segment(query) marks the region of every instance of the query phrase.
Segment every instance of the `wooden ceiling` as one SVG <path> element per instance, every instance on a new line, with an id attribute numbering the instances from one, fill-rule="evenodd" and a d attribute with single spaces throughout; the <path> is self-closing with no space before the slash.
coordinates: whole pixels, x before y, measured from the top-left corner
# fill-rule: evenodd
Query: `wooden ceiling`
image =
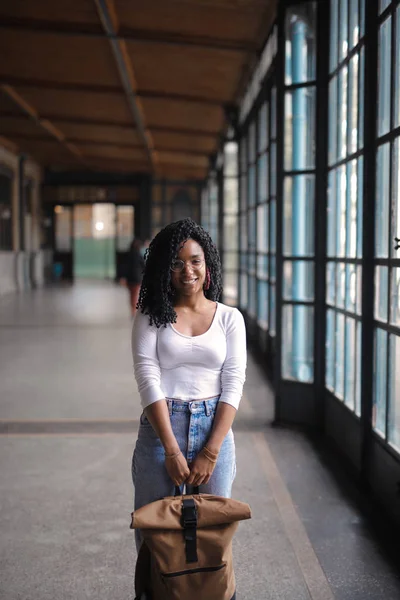
<path id="1" fill-rule="evenodd" d="M 219 141 L 226 128 L 225 107 L 237 103 L 275 16 L 277 0 L 34 0 L 0 0 L 0 139 L 34 158 L 45 167 L 60 169 L 87 169 L 132 172 L 151 172 L 158 176 L 203 179 L 207 174 L 210 156 L 217 150 Z"/>

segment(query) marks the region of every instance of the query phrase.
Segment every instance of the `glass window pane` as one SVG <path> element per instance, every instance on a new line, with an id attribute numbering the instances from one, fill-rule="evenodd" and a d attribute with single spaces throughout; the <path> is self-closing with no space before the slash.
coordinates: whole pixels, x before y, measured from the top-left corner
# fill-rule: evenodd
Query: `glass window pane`
<path id="1" fill-rule="evenodd" d="M 380 14 L 390 5 L 391 1 L 392 0 L 379 0 L 379 14 Z"/>
<path id="2" fill-rule="evenodd" d="M 249 167 L 249 181 L 248 194 L 249 192 L 248 201 L 248 206 L 254 206 L 256 203 L 256 191 L 255 170 L 255 166 L 253 165 Z"/>
<path id="3" fill-rule="evenodd" d="M 390 384 L 389 389 L 389 413 L 388 436 L 388 441 L 400 451 L 400 371 L 399 367 L 400 363 L 400 337 L 391 334 L 390 339 L 390 357 L 389 368 L 390 376 L 389 380 Z"/>
<path id="4" fill-rule="evenodd" d="M 306 88 L 300 88 L 286 94 L 285 99 L 285 170 L 292 171 L 310 169 L 314 168 L 315 164 L 315 87 L 308 87 Z"/>
<path id="5" fill-rule="evenodd" d="M 379 32 L 378 65 L 378 133 L 380 136 L 389 132 L 390 128 L 390 104 L 391 60 L 391 16 L 381 25 Z"/>
<path id="6" fill-rule="evenodd" d="M 242 273 L 240 276 L 240 307 L 243 309 L 247 309 L 248 302 L 247 275 L 248 274 Z"/>
<path id="7" fill-rule="evenodd" d="M 336 306 L 340 308 L 345 308 L 346 281 L 346 265 L 343 263 L 337 263 L 336 266 Z"/>
<path id="8" fill-rule="evenodd" d="M 394 141 L 393 152 L 392 186 L 393 207 L 392 214 L 392 238 L 390 246 L 392 256 L 396 258 L 400 258 L 400 249 L 395 250 L 396 243 L 394 238 L 400 238 L 400 136 Z M 400 29 L 399 31 L 399 38 L 400 36 Z"/>
<path id="9" fill-rule="evenodd" d="M 392 269 L 391 282 L 391 293 L 390 314 L 391 324 L 400 327 L 400 268 L 398 267 Z M 399 364 L 399 372 L 400 370 L 400 362 Z"/>
<path id="10" fill-rule="evenodd" d="M 288 256 L 312 256 L 314 253 L 314 175 L 299 175 L 285 178 L 284 189 L 285 193 L 284 202 L 284 253 Z"/>
<path id="11" fill-rule="evenodd" d="M 329 304 L 334 305 L 335 303 L 336 288 L 335 281 L 336 268 L 336 264 L 332 262 L 327 262 L 326 279 L 326 302 Z"/>
<path id="12" fill-rule="evenodd" d="M 257 285 L 258 295 L 258 325 L 264 330 L 268 330 L 268 283 L 264 281 L 260 281 Z"/>
<path id="13" fill-rule="evenodd" d="M 349 112 L 348 121 L 348 139 L 347 141 L 349 154 L 356 152 L 358 145 L 358 79 L 359 55 L 357 54 L 350 60 L 349 67 L 349 80 L 348 84 L 349 88 L 349 97 L 348 108 Z"/>
<path id="14" fill-rule="evenodd" d="M 267 252 L 268 250 L 269 239 L 268 222 L 268 204 L 264 204 L 257 207 L 257 251 Z"/>
<path id="15" fill-rule="evenodd" d="M 242 253 L 248 249 L 247 228 L 247 214 L 242 214 L 240 217 L 240 249 Z"/>
<path id="16" fill-rule="evenodd" d="M 346 266 L 346 310 L 355 313 L 356 309 L 357 289 L 357 272 L 356 265 L 348 264 Z"/>
<path id="17" fill-rule="evenodd" d="M 349 34 L 350 49 L 354 47 L 358 43 L 359 39 L 359 25 L 358 4 L 358 0 L 350 0 L 350 11 L 349 26 L 349 30 L 350 36 Z"/>
<path id="18" fill-rule="evenodd" d="M 267 280 L 268 278 L 268 256 L 266 255 L 258 255 L 257 260 L 257 277 L 260 279 Z"/>
<path id="19" fill-rule="evenodd" d="M 231 141 L 224 144 L 224 176 L 236 176 L 238 169 L 237 161 L 238 155 L 238 143 Z"/>
<path id="20" fill-rule="evenodd" d="M 337 143 L 338 123 L 337 102 L 337 98 L 338 88 L 337 90 L 338 81 L 337 76 L 334 76 L 329 84 L 329 164 L 331 165 L 336 162 L 337 156 Z"/>
<path id="21" fill-rule="evenodd" d="M 256 220 L 256 211 L 257 210 L 253 209 L 248 211 L 248 228 L 249 226 L 248 233 L 249 237 L 248 239 L 249 245 L 249 249 L 251 250 L 255 250 L 256 248 L 256 234 L 257 228 L 256 230 L 257 225 Z"/>
<path id="22" fill-rule="evenodd" d="M 345 376 L 345 391 L 344 400 L 346 405 L 353 410 L 355 409 L 355 361 L 356 357 L 355 320 L 351 318 L 346 318 L 346 353 Z"/>
<path id="23" fill-rule="evenodd" d="M 339 56 L 341 60 L 346 57 L 348 53 L 348 0 L 340 0 L 340 15 L 339 19 L 340 29 L 339 36 L 340 34 L 339 43 Z"/>
<path id="24" fill-rule="evenodd" d="M 275 85 L 271 90 L 271 113 L 270 117 L 271 119 L 271 137 L 272 139 L 276 139 L 276 129 L 277 125 L 276 120 L 276 99 L 277 91 Z"/>
<path id="25" fill-rule="evenodd" d="M 247 153 L 246 155 L 247 147 L 247 141 L 245 136 L 243 136 L 240 141 L 240 172 L 244 174 L 247 170 Z"/>
<path id="26" fill-rule="evenodd" d="M 310 384 L 313 380 L 313 365 L 314 321 L 314 307 L 298 305 L 284 305 L 283 309 L 282 324 L 283 328 L 282 335 L 282 374 L 285 379 L 293 379 Z"/>
<path id="27" fill-rule="evenodd" d="M 357 230 L 357 161 L 355 160 L 347 164 L 347 194 L 346 227 L 346 256 L 350 258 L 356 258 Z"/>
<path id="28" fill-rule="evenodd" d="M 117 206 L 117 251 L 127 251 L 134 237 L 134 206 Z M 161 221 L 154 219 L 156 225 L 162 225 Z M 157 207 L 153 207 L 152 215 L 154 218 L 154 213 Z"/>
<path id="29" fill-rule="evenodd" d="M 390 146 L 388 143 L 378 148 L 377 163 L 377 182 L 376 197 L 375 220 L 375 255 L 378 257 L 388 257 L 389 227 L 389 182 L 390 160 Z"/>
<path id="30" fill-rule="evenodd" d="M 361 258 L 363 254 L 362 244 L 363 228 L 363 157 L 360 157 L 357 162 L 357 240 L 356 244 L 357 248 L 356 255 L 357 253 L 357 258 Z"/>
<path id="31" fill-rule="evenodd" d="M 385 322 L 387 322 L 388 316 L 388 267 L 384 266 L 377 266 L 375 269 L 375 302 L 374 313 L 375 319 Z"/>
<path id="32" fill-rule="evenodd" d="M 271 282 L 275 282 L 276 278 L 276 257 L 273 255 L 271 255 L 269 260 L 270 266 L 269 278 Z"/>
<path id="33" fill-rule="evenodd" d="M 343 399 L 344 395 L 344 354 L 345 332 L 345 319 L 343 314 L 336 314 L 335 346 L 335 394 L 339 399 Z"/>
<path id="34" fill-rule="evenodd" d="M 303 6 L 299 9 L 295 7 L 288 8 L 286 12 L 286 58 L 285 62 L 286 68 L 286 84 L 295 84 L 307 82 L 315 79 L 315 40 L 316 36 L 315 15 L 315 3 L 310 2 Z"/>
<path id="35" fill-rule="evenodd" d="M 336 248 L 337 256 L 341 257 L 345 257 L 346 241 L 346 215 L 347 193 L 347 184 L 346 167 L 342 166 L 337 171 L 337 196 L 336 219 Z"/>
<path id="36" fill-rule="evenodd" d="M 224 251 L 236 251 L 238 248 L 238 219 L 236 215 L 225 215 L 223 221 L 224 235 L 223 239 L 224 245 Z"/>
<path id="37" fill-rule="evenodd" d="M 256 318 L 256 307 L 257 303 L 256 288 L 256 278 L 253 276 L 249 276 L 248 279 L 249 292 L 248 313 L 250 317 Z"/>
<path id="38" fill-rule="evenodd" d="M 357 296 L 356 311 L 358 315 L 361 315 L 362 311 L 362 269 L 361 265 L 357 265 Z"/>
<path id="39" fill-rule="evenodd" d="M 375 430 L 383 436 L 385 436 L 386 426 L 386 411 L 387 389 L 387 333 L 381 329 L 377 329 L 375 333 L 374 366 L 374 386 L 373 409 L 373 426 Z"/>
<path id="40" fill-rule="evenodd" d="M 302 301 L 312 301 L 314 298 L 314 263 L 309 261 L 284 261 L 283 272 L 283 295 L 285 300 Z"/>
<path id="41" fill-rule="evenodd" d="M 255 147 L 256 141 L 255 137 L 256 131 L 255 127 L 255 123 L 256 122 L 252 121 L 249 127 L 248 148 L 248 156 L 249 164 L 253 164 L 255 162 L 256 150 L 256 145 Z"/>
<path id="42" fill-rule="evenodd" d="M 339 119 L 338 126 L 338 159 L 345 158 L 347 151 L 347 129 L 348 125 L 347 120 L 347 103 L 348 81 L 348 67 L 346 66 L 340 70 L 338 78 L 338 115 Z"/>
<path id="43" fill-rule="evenodd" d="M 335 314 L 333 310 L 328 310 L 327 313 L 326 336 L 326 387 L 332 391 L 334 391 L 335 385 Z"/>
<path id="44" fill-rule="evenodd" d="M 271 200 L 270 203 L 270 252 L 276 252 L 276 200 Z"/>
<path id="45" fill-rule="evenodd" d="M 330 171 L 328 177 L 328 193 L 327 216 L 327 252 L 328 256 L 332 257 L 336 256 L 336 238 L 337 234 L 336 223 L 336 171 Z"/>
<path id="46" fill-rule="evenodd" d="M 359 91 L 358 95 L 359 99 L 358 136 L 358 148 L 361 149 L 364 145 L 364 59 L 365 54 L 364 47 L 362 47 L 360 53 L 359 78 Z"/>
<path id="47" fill-rule="evenodd" d="M 237 178 L 224 178 L 224 214 L 236 214 L 238 211 L 238 182 Z"/>
<path id="48" fill-rule="evenodd" d="M 257 202 L 260 203 L 265 201 L 268 197 L 268 154 L 266 153 L 260 156 L 258 160 L 258 193 Z"/>
<path id="49" fill-rule="evenodd" d="M 224 252 L 223 259 L 224 257 L 224 271 L 237 271 L 238 267 L 238 254 L 239 253 L 230 251 L 231 252 Z"/>
<path id="50" fill-rule="evenodd" d="M 395 96 L 394 119 L 394 123 L 395 127 L 400 126 L 400 6 L 398 6 L 396 13 L 396 60 L 395 89 Z"/>
<path id="51" fill-rule="evenodd" d="M 246 175 L 242 175 L 240 179 L 240 207 L 241 211 L 242 211 L 246 210 L 247 206 L 247 177 Z"/>
<path id="52" fill-rule="evenodd" d="M 338 63 L 338 20 L 339 0 L 331 0 L 330 5 L 330 64 L 330 71 L 332 72 L 336 67 Z"/>

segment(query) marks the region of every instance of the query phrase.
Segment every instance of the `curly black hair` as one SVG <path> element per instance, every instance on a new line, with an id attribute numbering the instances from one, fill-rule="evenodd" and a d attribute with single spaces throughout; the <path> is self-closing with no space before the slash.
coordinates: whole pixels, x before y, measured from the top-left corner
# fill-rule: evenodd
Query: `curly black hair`
<path id="1" fill-rule="evenodd" d="M 150 244 L 145 255 L 145 265 L 137 308 L 150 317 L 150 325 L 155 324 L 157 328 L 161 326 L 176 322 L 177 316 L 173 306 L 174 294 L 174 289 L 171 283 L 171 274 L 170 267 L 172 260 L 178 255 L 182 243 L 190 238 L 198 242 L 204 252 L 206 265 L 210 273 L 210 285 L 208 290 L 204 290 L 205 297 L 214 301 L 218 301 L 222 293 L 222 278 L 220 257 L 217 249 L 210 236 L 203 228 L 190 218 L 186 218 L 168 225 L 157 234 Z"/>

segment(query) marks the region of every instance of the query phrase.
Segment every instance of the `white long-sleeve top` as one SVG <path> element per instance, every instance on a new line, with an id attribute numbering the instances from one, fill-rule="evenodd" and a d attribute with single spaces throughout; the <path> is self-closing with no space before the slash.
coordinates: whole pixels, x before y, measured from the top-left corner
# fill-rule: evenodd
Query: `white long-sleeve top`
<path id="1" fill-rule="evenodd" d="M 132 350 L 134 370 L 143 408 L 164 398 L 173 398 L 185 401 L 214 397 L 220 395 L 220 401 L 230 404 L 237 409 L 242 395 L 246 366 L 246 335 L 243 317 L 238 310 L 218 302 L 216 310 L 210 329 L 198 336 L 189 336 L 179 333 L 172 324 L 158 328 L 154 325 L 149 326 L 149 316 L 138 311 L 135 317 L 132 332 Z"/>

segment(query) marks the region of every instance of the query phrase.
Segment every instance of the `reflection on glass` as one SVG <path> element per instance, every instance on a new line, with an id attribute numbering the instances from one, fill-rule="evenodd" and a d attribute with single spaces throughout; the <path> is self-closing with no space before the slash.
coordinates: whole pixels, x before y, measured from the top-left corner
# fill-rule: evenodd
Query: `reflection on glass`
<path id="1" fill-rule="evenodd" d="M 327 262 L 326 279 L 326 303 L 333 305 L 335 304 L 335 297 L 336 287 L 335 283 L 336 265 L 332 262 Z"/>
<path id="2" fill-rule="evenodd" d="M 400 336 L 390 335 L 390 356 L 389 369 L 390 373 L 389 398 L 389 412 L 388 435 L 389 442 L 400 451 L 400 371 L 399 367 L 400 363 Z"/>
<path id="3" fill-rule="evenodd" d="M 314 253 L 314 175 L 298 175 L 291 177 L 286 177 L 284 185 L 284 250 L 285 256 L 312 256 Z"/>
<path id="4" fill-rule="evenodd" d="M 327 193 L 328 197 L 327 208 L 327 253 L 330 258 L 336 256 L 336 184 L 336 171 L 332 170 L 334 171 L 329 172 L 328 179 L 328 188 Z"/>
<path id="5" fill-rule="evenodd" d="M 338 140 L 338 158 L 345 158 L 347 150 L 347 109 L 348 76 L 348 67 L 346 66 L 340 70 L 338 80 L 338 109 L 339 117 Z"/>
<path id="6" fill-rule="evenodd" d="M 307 261 L 284 261 L 283 270 L 283 295 L 285 300 L 302 301 L 312 301 L 314 298 L 314 263 Z"/>
<path id="7" fill-rule="evenodd" d="M 376 197 L 375 220 L 375 255 L 378 257 L 388 257 L 388 251 L 389 213 L 389 182 L 390 160 L 390 149 L 389 142 L 378 148 L 377 163 L 377 178 Z"/>
<path id="8" fill-rule="evenodd" d="M 340 9 L 340 18 L 339 22 L 340 26 L 339 52 L 340 59 L 346 58 L 348 51 L 348 0 L 341 0 Z"/>
<path id="9" fill-rule="evenodd" d="M 349 112 L 348 135 L 348 150 L 350 154 L 357 151 L 358 133 L 358 78 L 359 56 L 357 53 L 350 61 L 349 66 Z"/>
<path id="10" fill-rule="evenodd" d="M 374 429 L 384 437 L 386 429 L 386 410 L 387 388 L 387 333 L 380 329 L 376 329 L 375 334 L 374 363 L 374 384 L 373 407 L 373 416 L 372 420 Z"/>
<path id="11" fill-rule="evenodd" d="M 348 317 L 346 320 L 346 341 L 345 339 L 346 348 L 345 383 L 345 389 L 344 400 L 346 405 L 354 411 L 355 405 L 355 363 L 356 355 L 355 324 L 355 320 Z"/>
<path id="12" fill-rule="evenodd" d="M 399 237 L 400 239 L 400 136 L 394 141 L 393 152 L 392 186 L 393 205 L 392 214 L 392 238 Z M 390 244 L 391 254 L 394 257 L 400 257 L 400 250 L 395 250 L 395 240 L 392 239 Z M 400 37 L 400 29 L 399 31 L 399 39 Z"/>
<path id="13" fill-rule="evenodd" d="M 358 0 L 350 0 L 350 19 L 349 17 L 350 35 L 349 39 L 350 45 L 350 49 L 354 47 L 358 43 L 359 39 L 359 27 L 358 4 Z"/>
<path id="14" fill-rule="evenodd" d="M 268 198 L 268 152 L 259 157 L 258 162 L 258 195 L 257 202 L 260 203 L 264 201 Z"/>
<path id="15" fill-rule="evenodd" d="M 339 399 L 343 399 L 344 395 L 344 353 L 345 331 L 345 319 L 343 314 L 336 314 L 335 348 L 335 394 Z"/>
<path id="16" fill-rule="evenodd" d="M 392 277 L 391 286 L 391 301 L 390 306 L 391 324 L 395 325 L 400 327 L 400 268 L 398 267 L 392 269 L 391 279 Z M 399 370 L 400 368 L 400 362 L 399 364 Z"/>
<path id="17" fill-rule="evenodd" d="M 357 276 L 356 265 L 352 264 L 346 264 L 346 309 L 350 312 L 355 312 L 356 308 L 357 290 Z"/>
<path id="18" fill-rule="evenodd" d="M 388 314 L 388 267 L 384 266 L 377 266 L 375 269 L 375 302 L 374 313 L 375 319 L 385 322 L 387 322 Z"/>
<path id="19" fill-rule="evenodd" d="M 330 72 L 334 71 L 338 63 L 338 18 L 339 0 L 331 0 L 330 5 L 330 68 Z"/>
<path id="20" fill-rule="evenodd" d="M 263 252 L 268 250 L 268 204 L 264 204 L 257 207 L 257 250 Z"/>
<path id="21" fill-rule="evenodd" d="M 337 87 L 338 81 L 337 76 L 334 76 L 329 84 L 329 164 L 332 165 L 336 161 L 337 155 L 337 135 L 338 131 L 337 122 Z"/>
<path id="22" fill-rule="evenodd" d="M 306 383 L 311 383 L 313 380 L 313 350 L 314 312 L 313 307 L 300 305 L 284 305 L 283 309 L 282 324 L 282 365 L 283 377 L 287 379 L 294 379 Z"/>
<path id="23" fill-rule="evenodd" d="M 334 391 L 335 385 L 335 318 L 335 314 L 333 310 L 327 310 L 326 335 L 326 387 L 332 391 Z"/>
<path id="24" fill-rule="evenodd" d="M 390 128 L 390 93 L 391 71 L 391 16 L 384 21 L 379 30 L 378 67 L 378 134 L 383 135 L 389 132 Z"/>
<path id="25" fill-rule="evenodd" d="M 264 281 L 260 281 L 257 286 L 258 294 L 258 312 L 257 321 L 260 328 L 266 331 L 268 330 L 268 284 Z"/>

